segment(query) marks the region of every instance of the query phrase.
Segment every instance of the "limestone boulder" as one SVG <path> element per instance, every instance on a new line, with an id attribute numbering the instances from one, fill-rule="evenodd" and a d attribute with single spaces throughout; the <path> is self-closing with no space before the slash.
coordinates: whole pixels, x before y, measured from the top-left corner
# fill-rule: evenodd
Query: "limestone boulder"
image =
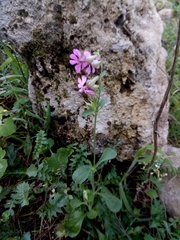
<path id="1" fill-rule="evenodd" d="M 48 107 L 46 102 L 50 102 L 53 134 L 61 144 L 80 142 L 85 144 L 92 150 L 93 117 L 83 118 L 81 115 L 85 108 L 85 97 L 77 93 L 77 76 L 69 62 L 69 56 L 73 49 L 86 50 L 93 52 L 99 50 L 104 63 L 104 67 L 107 73 L 103 82 L 105 90 L 104 94 L 108 99 L 108 103 L 99 114 L 97 124 L 97 152 L 102 152 L 104 148 L 113 143 L 122 139 L 122 143 L 118 148 L 118 160 L 132 159 L 137 149 L 152 142 L 152 129 L 153 123 L 167 85 L 167 78 L 165 72 L 166 51 L 161 47 L 161 41 L 163 30 L 163 24 L 154 4 L 153 0 L 114 0 L 110 1 L 84 0 L 45 0 L 41 1 L 21 0 L 0 1 L 1 14 L 0 19 L 0 38 L 10 41 L 26 61 L 30 69 L 29 90 L 29 96 L 32 102 L 34 111 L 39 114 Z M 163 112 L 159 125 L 159 136 L 158 141 L 161 148 L 165 147 L 167 142 L 168 124 L 168 103 Z"/>

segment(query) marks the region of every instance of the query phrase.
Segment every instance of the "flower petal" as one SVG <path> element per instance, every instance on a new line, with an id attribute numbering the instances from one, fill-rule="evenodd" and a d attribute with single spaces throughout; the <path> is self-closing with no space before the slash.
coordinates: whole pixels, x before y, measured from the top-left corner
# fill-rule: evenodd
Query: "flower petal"
<path id="1" fill-rule="evenodd" d="M 81 56 L 81 52 L 77 49 L 73 49 L 73 53 L 77 56 L 78 56 L 79 59 Z"/>
<path id="2" fill-rule="evenodd" d="M 95 91 L 93 89 L 89 88 L 85 88 L 84 91 L 85 93 L 91 96 L 94 96 L 95 95 Z"/>
<path id="3" fill-rule="evenodd" d="M 91 69 L 90 65 L 85 69 L 87 70 L 85 70 L 88 75 L 92 74 L 91 73 Z"/>
<path id="4" fill-rule="evenodd" d="M 86 76 L 82 75 L 84 76 L 81 77 L 83 86 L 84 86 L 87 80 Z"/>
<path id="5" fill-rule="evenodd" d="M 84 56 L 86 57 L 91 56 L 91 53 L 88 51 L 84 51 Z"/>
<path id="6" fill-rule="evenodd" d="M 79 58 L 74 54 L 70 54 L 70 58 L 74 60 L 78 60 Z"/>
<path id="7" fill-rule="evenodd" d="M 69 61 L 71 65 L 74 65 L 78 63 L 76 60 L 71 60 Z"/>
<path id="8" fill-rule="evenodd" d="M 80 73 L 81 71 L 81 64 L 77 64 L 75 67 L 75 69 L 76 73 Z"/>

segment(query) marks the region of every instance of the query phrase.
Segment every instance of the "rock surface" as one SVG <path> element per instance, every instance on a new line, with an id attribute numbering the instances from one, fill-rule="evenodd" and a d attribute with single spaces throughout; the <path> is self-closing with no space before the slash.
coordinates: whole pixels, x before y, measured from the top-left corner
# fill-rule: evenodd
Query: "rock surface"
<path id="1" fill-rule="evenodd" d="M 172 175 L 174 174 L 168 174 L 167 176 L 163 178 L 163 185 L 159 192 L 159 196 L 161 200 L 161 201 L 165 207 L 166 211 L 172 216 L 175 216 L 180 217 L 180 174 Z M 170 146 L 168 146 L 167 150 L 167 154 L 171 161 L 172 161 L 173 167 L 177 170 L 180 166 L 180 149 Z M 162 166 L 167 168 L 168 167 L 170 173 L 172 171 L 171 167 L 166 164 L 166 166 Z"/>
<path id="2" fill-rule="evenodd" d="M 54 132 L 61 143 L 83 142 L 91 148 L 92 144 L 92 132 L 93 128 L 92 117 L 82 118 L 81 114 L 85 107 L 85 99 L 77 93 L 77 77 L 69 63 L 69 55 L 75 47 L 81 50 L 99 51 L 104 61 L 107 74 L 104 80 L 105 95 L 110 101 L 99 114 L 97 126 L 98 138 L 98 152 L 102 152 L 103 148 L 122 138 L 123 142 L 118 149 L 118 160 L 132 159 L 136 150 L 142 146 L 152 142 L 152 125 L 167 85 L 167 79 L 165 73 L 166 52 L 161 45 L 161 40 L 163 29 L 163 24 L 156 10 L 153 0 L 114 0 L 110 1 L 84 0 L 49 0 L 37 1 L 8 0 L 0 2 L 1 15 L 0 20 L 0 38 L 9 40 L 25 59 L 30 68 L 31 76 L 29 80 L 29 96 L 33 104 L 34 110 L 39 114 L 47 105 L 47 101 L 50 101 L 51 110 Z M 168 103 L 162 115 L 159 125 L 159 147 L 166 147 L 168 128 Z"/>

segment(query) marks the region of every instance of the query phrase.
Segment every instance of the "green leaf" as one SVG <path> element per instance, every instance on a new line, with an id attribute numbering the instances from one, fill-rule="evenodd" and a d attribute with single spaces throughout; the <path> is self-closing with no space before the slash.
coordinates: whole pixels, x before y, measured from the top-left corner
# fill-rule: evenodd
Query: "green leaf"
<path id="1" fill-rule="evenodd" d="M 10 80 L 16 79 L 22 77 L 22 75 L 17 75 L 13 74 L 15 75 L 7 75 L 3 77 L 0 77 L 0 81 L 3 81 L 7 79 L 12 79 Z"/>
<path id="2" fill-rule="evenodd" d="M 11 119 L 10 117 L 6 119 L 2 122 L 4 123 L 0 125 L 0 137 L 3 137 L 1 136 L 6 137 L 12 135 L 15 131 L 16 133 L 16 126 L 13 121 L 12 118 Z"/>
<path id="3" fill-rule="evenodd" d="M 15 192 L 17 193 L 11 194 L 12 200 L 13 198 L 16 202 L 17 203 L 21 205 L 21 207 L 28 205 L 29 205 L 29 200 L 28 198 L 30 187 L 29 183 L 25 182 L 22 183 L 17 186 Z"/>
<path id="4" fill-rule="evenodd" d="M 70 203 L 71 207 L 74 209 L 75 209 L 84 204 L 87 205 L 85 203 L 81 201 L 77 198 L 75 198 L 71 200 Z"/>
<path id="5" fill-rule="evenodd" d="M 149 189 L 146 193 L 151 199 L 155 199 L 159 196 L 158 195 L 155 189 Z"/>
<path id="6" fill-rule="evenodd" d="M 92 109 L 87 109 L 89 110 L 85 110 L 82 114 L 83 117 L 85 117 L 94 113 L 94 110 Z"/>
<path id="7" fill-rule="evenodd" d="M 81 166 L 77 169 L 76 170 L 73 174 L 72 177 L 73 181 L 77 184 L 81 184 L 82 183 L 86 180 L 87 180 L 89 176 L 92 171 L 91 166 L 89 165 L 85 165 Z"/>
<path id="8" fill-rule="evenodd" d="M 3 159 L 6 153 L 5 150 L 3 150 L 0 146 L 0 159 Z"/>
<path id="9" fill-rule="evenodd" d="M 81 228 L 85 215 L 83 212 L 79 211 L 75 211 L 67 220 L 66 218 L 65 225 L 65 230 L 68 236 L 72 238 L 76 237 L 79 233 L 81 229 Z"/>
<path id="10" fill-rule="evenodd" d="M 35 165 L 33 164 L 31 164 L 29 168 L 26 170 L 26 174 L 30 177 L 36 177 L 38 172 L 38 171 Z"/>
<path id="11" fill-rule="evenodd" d="M 3 70 L 8 64 L 12 62 L 12 58 L 10 57 L 8 57 L 0 66 L 0 71 L 4 71 Z"/>
<path id="12" fill-rule="evenodd" d="M 24 233 L 21 240 L 31 240 L 31 236 L 30 232 L 25 232 L 27 233 Z"/>
<path id="13" fill-rule="evenodd" d="M 102 98 L 104 99 L 101 99 L 98 105 L 99 109 L 99 110 L 103 108 L 103 107 L 108 101 L 108 99 L 106 98 Z"/>
<path id="14" fill-rule="evenodd" d="M 101 191 L 101 193 L 99 193 L 99 194 L 105 202 L 107 206 L 111 211 L 115 213 L 119 212 L 122 207 L 122 201 L 115 196 L 105 187 L 103 187 Z"/>
<path id="15" fill-rule="evenodd" d="M 101 240 L 108 240 L 106 236 L 100 232 L 97 228 L 95 228 L 98 234 L 98 239 Z"/>
<path id="16" fill-rule="evenodd" d="M 144 147 L 139 149 L 136 153 L 135 155 L 135 159 L 137 159 L 142 156 L 142 154 L 146 152 L 148 150 L 152 150 L 150 151 L 154 150 L 154 146 L 152 145 L 148 145 Z"/>
<path id="17" fill-rule="evenodd" d="M 7 165 L 7 161 L 8 160 L 4 159 L 5 154 L 6 154 L 5 150 L 3 150 L 0 146 L 0 177 L 1 179 L 4 174 L 7 168 L 8 164 Z"/>
<path id="18" fill-rule="evenodd" d="M 64 176 L 65 172 L 65 171 L 67 167 L 68 159 L 72 152 L 72 150 L 68 148 L 61 148 L 57 150 L 57 153 L 53 153 L 51 157 L 45 159 L 46 162 L 49 168 L 51 168 L 55 171 L 58 171 L 56 170 L 61 169 L 61 172 Z"/>
<path id="19" fill-rule="evenodd" d="M 111 159 L 113 159 L 117 156 L 117 152 L 113 149 L 109 148 L 106 148 L 103 153 L 96 165 L 97 168 L 102 162 L 103 162 L 107 161 Z"/>
<path id="20" fill-rule="evenodd" d="M 92 209 L 87 213 L 87 217 L 90 219 L 95 219 L 98 215 L 98 211 L 93 209 Z"/>
<path id="21" fill-rule="evenodd" d="M 28 134 L 24 142 L 23 143 L 23 148 L 25 156 L 31 155 L 30 154 L 32 150 L 32 141 L 30 135 Z"/>
<path id="22" fill-rule="evenodd" d="M 7 165 L 7 160 L 5 159 L 0 159 L 0 177 L 1 179 L 4 174 L 7 168 L 8 164 Z"/>
<path id="23" fill-rule="evenodd" d="M 154 240 L 154 236 L 153 238 L 150 234 L 145 234 L 144 240 Z"/>

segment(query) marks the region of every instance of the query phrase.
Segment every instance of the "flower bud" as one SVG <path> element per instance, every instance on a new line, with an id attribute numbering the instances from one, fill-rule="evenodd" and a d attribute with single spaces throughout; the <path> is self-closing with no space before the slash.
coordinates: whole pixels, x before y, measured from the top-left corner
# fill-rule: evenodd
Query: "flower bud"
<path id="1" fill-rule="evenodd" d="M 92 66 L 95 68 L 99 68 L 100 64 L 101 66 L 101 61 L 96 59 L 92 61 Z"/>
<path id="2" fill-rule="evenodd" d="M 90 63 L 98 57 L 95 55 L 91 55 L 86 57 L 86 61 Z"/>
<path id="3" fill-rule="evenodd" d="M 95 83 L 99 80 L 99 76 L 97 76 L 87 81 L 87 86 L 92 87 L 94 87 Z"/>

